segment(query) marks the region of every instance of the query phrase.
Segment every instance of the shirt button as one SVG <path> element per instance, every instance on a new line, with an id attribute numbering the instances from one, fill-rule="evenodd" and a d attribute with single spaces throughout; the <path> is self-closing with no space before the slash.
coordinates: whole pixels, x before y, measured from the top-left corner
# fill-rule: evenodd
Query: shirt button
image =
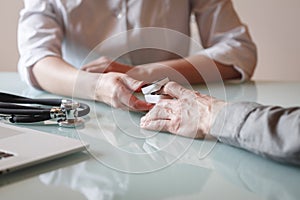
<path id="1" fill-rule="evenodd" d="M 118 13 L 117 16 L 118 19 L 121 19 L 123 17 L 123 13 Z"/>

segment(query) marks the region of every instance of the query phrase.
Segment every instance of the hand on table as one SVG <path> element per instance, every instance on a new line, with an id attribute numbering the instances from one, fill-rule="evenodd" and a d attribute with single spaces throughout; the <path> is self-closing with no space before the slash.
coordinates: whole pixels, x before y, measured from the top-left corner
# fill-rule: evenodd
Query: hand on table
<path id="1" fill-rule="evenodd" d="M 169 82 L 164 88 L 164 93 L 170 95 L 175 99 L 171 99 L 160 100 L 145 116 L 141 118 L 141 122 L 140 124 L 141 128 L 152 130 L 166 131 L 175 134 L 187 137 L 196 138 L 204 138 L 206 134 L 208 134 L 211 127 L 220 109 L 224 107 L 227 104 L 223 101 L 219 100 L 207 95 L 203 95 L 198 92 L 187 89 L 174 82 Z"/>
<path id="2" fill-rule="evenodd" d="M 125 74 L 112 72 L 110 73 L 101 74 L 96 87 L 94 100 L 101 101 L 110 105 L 116 108 L 128 109 L 134 111 L 147 111 L 151 109 L 153 105 L 139 99 L 132 94 L 135 92 L 139 92 L 144 84 L 144 82 L 133 79 Z"/>
<path id="3" fill-rule="evenodd" d="M 134 111 L 147 111 L 151 109 L 153 105 L 139 99 L 132 94 L 135 92 L 139 92 L 141 88 L 144 84 L 144 82 L 133 79 L 124 73 L 133 68 L 131 67 L 111 60 L 103 56 L 83 66 L 81 70 L 92 73 L 101 73 L 101 75 L 96 88 L 95 97 L 96 101 L 101 101 L 112 106 L 116 108 L 128 109 Z"/>
<path id="4" fill-rule="evenodd" d="M 81 70 L 94 73 L 100 73 L 115 72 L 124 73 L 124 74 L 129 71 L 133 67 L 124 64 L 113 61 L 108 58 L 103 56 L 85 65 L 81 68 Z"/>

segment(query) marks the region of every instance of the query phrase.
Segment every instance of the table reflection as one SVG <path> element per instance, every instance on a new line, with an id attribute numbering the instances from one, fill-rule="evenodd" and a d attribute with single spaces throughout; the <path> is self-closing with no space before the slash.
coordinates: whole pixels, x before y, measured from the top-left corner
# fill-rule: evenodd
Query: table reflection
<path id="1" fill-rule="evenodd" d="M 240 150 L 234 147 L 227 146 L 222 144 L 217 146 L 211 154 L 215 170 L 228 180 L 239 187 L 240 187 L 257 194 L 263 198 L 272 200 L 276 199 L 280 200 L 285 199 L 298 200 L 300 195 L 299 187 L 300 173 L 299 167 L 284 164 L 275 162 L 243 150 Z"/>

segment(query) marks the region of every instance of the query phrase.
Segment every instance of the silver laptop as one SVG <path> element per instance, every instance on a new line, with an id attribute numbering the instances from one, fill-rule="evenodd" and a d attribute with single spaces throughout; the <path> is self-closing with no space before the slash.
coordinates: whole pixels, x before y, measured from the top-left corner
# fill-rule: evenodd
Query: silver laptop
<path id="1" fill-rule="evenodd" d="M 71 154 L 77 152 L 85 150 L 88 146 L 88 144 L 78 140 L 61 136 L 38 131 L 25 128 L 22 128 L 2 123 L 0 123 L 0 174 L 2 174 L 17 170 L 26 167 L 53 159 Z"/>

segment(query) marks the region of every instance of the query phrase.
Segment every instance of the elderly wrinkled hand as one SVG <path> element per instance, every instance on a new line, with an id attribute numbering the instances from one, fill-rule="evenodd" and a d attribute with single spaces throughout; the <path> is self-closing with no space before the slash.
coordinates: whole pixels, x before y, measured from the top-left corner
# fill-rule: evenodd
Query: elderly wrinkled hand
<path id="1" fill-rule="evenodd" d="M 140 126 L 145 129 L 161 131 L 166 131 L 178 135 L 194 138 L 204 138 L 206 134 L 208 134 L 211 127 L 214 121 L 219 110 L 226 105 L 226 102 L 217 99 L 207 95 L 200 94 L 199 92 L 187 89 L 174 82 L 169 82 L 164 88 L 164 93 L 170 95 L 175 99 L 160 100 L 145 116 L 141 118 Z"/>

